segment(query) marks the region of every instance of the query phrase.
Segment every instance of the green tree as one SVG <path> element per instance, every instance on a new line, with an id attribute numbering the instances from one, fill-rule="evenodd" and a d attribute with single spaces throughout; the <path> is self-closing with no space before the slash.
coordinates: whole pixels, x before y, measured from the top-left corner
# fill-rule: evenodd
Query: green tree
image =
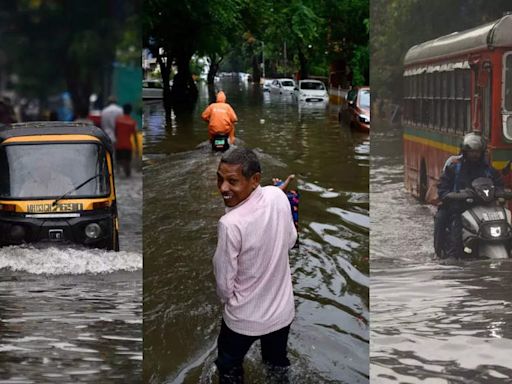
<path id="1" fill-rule="evenodd" d="M 95 89 L 102 88 L 112 69 L 112 64 L 116 59 L 117 44 L 128 26 L 124 24 L 128 17 L 137 24 L 136 13 L 137 3 L 111 0 L 91 4 L 77 0 L 60 1 L 56 0 L 39 1 L 35 0 L 22 0 L 17 2 L 1 1 L 0 23 L 5 30 L 1 39 L 4 51 L 8 53 L 9 59 L 20 80 L 19 85 L 20 91 L 29 96 L 34 96 L 44 101 L 48 96 L 64 89 L 70 92 L 75 109 L 84 110 L 88 108 L 90 94 Z M 127 37 L 133 41 L 128 44 L 140 52 L 140 39 L 129 33 Z"/>
<path id="2" fill-rule="evenodd" d="M 496 0 L 491 2 L 483 0 L 432 0 L 428 2 L 417 0 L 371 0 L 371 40 L 370 44 L 372 69 L 371 68 L 372 89 L 379 97 L 399 102 L 402 96 L 402 88 L 403 59 L 408 49 L 414 45 L 446 34 L 471 28 L 502 17 L 503 11 L 510 8 L 510 2 L 505 0 Z"/>

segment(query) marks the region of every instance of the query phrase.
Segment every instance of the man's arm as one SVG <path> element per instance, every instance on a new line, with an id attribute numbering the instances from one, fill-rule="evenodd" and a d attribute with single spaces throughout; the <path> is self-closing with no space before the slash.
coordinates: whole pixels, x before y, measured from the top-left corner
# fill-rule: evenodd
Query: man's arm
<path id="1" fill-rule="evenodd" d="M 238 229 L 232 226 L 228 227 L 223 223 L 219 221 L 218 228 L 218 239 L 216 251 L 213 260 L 214 273 L 216 281 L 217 294 L 223 304 L 227 302 L 234 296 L 234 284 L 238 268 L 238 259 L 241 243 L 241 238 Z"/>
<path id="2" fill-rule="evenodd" d="M 445 169 L 441 175 L 438 185 L 438 198 L 442 201 L 446 194 L 453 191 L 455 173 L 452 165 L 448 165 Z"/>
<path id="3" fill-rule="evenodd" d="M 132 133 L 134 142 L 135 150 L 136 153 L 138 157 L 142 156 L 142 153 L 140 153 L 139 148 L 138 138 L 138 134 L 137 125 L 135 124 L 133 128 L 133 132 Z"/>
<path id="4" fill-rule="evenodd" d="M 201 117 L 203 120 L 208 122 L 210 118 L 211 112 L 210 104 L 206 109 L 205 109 L 201 115 Z"/>
<path id="5" fill-rule="evenodd" d="M 503 192 L 505 187 L 503 179 L 500 172 L 494 168 L 492 166 L 491 169 L 491 177 L 496 191 Z"/>

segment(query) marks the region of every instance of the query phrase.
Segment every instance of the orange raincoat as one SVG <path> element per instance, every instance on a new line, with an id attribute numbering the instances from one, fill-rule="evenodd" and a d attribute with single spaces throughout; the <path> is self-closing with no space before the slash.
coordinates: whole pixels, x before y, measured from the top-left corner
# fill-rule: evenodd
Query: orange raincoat
<path id="1" fill-rule="evenodd" d="M 235 136 L 235 122 L 237 122 L 237 117 L 231 106 L 225 102 L 226 98 L 224 92 L 220 91 L 217 95 L 216 103 L 210 104 L 203 112 L 201 116 L 203 120 L 208 121 L 208 133 L 210 140 L 212 139 L 215 134 L 224 134 L 229 135 L 229 140 L 230 144 L 234 144 Z"/>

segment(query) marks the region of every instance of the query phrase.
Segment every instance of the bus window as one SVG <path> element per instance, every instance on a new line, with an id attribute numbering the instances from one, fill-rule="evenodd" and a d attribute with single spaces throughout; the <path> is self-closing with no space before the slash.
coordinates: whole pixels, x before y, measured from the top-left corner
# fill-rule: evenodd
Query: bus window
<path id="1" fill-rule="evenodd" d="M 504 72 L 505 70 L 504 79 L 505 79 L 504 84 L 504 109 L 508 112 L 512 112 L 512 52 L 506 55 Z"/>

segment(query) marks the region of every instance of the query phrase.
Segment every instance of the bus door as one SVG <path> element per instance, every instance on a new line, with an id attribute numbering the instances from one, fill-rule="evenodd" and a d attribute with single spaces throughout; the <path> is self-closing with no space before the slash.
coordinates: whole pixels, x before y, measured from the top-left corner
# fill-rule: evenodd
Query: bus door
<path id="1" fill-rule="evenodd" d="M 502 89 L 502 106 L 501 110 L 502 116 L 502 126 L 504 136 L 507 141 L 512 142 L 512 51 L 506 53 L 503 58 L 503 66 Z"/>

